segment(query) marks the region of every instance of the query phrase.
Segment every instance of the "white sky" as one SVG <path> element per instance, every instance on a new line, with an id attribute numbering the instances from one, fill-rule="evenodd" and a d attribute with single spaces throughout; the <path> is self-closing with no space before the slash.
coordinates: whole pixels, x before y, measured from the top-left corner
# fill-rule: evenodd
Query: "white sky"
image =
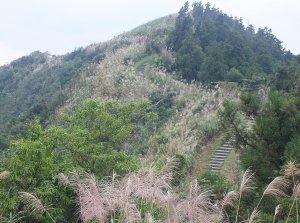
<path id="1" fill-rule="evenodd" d="M 85 46 L 95 42 L 99 42 L 108 40 L 114 36 L 122 33 L 154 19 L 177 12 L 186 0 L 85 0 L 0 0 L 0 65 L 36 50 L 43 51 L 47 51 L 52 54 L 62 54 L 73 51 L 76 47 Z M 300 0 L 210 0 L 211 4 L 231 15 L 243 18 L 245 24 L 251 23 L 257 28 L 269 27 L 278 38 L 283 41 L 283 46 L 295 54 L 300 54 Z M 203 0 L 204 3 L 208 2 Z"/>

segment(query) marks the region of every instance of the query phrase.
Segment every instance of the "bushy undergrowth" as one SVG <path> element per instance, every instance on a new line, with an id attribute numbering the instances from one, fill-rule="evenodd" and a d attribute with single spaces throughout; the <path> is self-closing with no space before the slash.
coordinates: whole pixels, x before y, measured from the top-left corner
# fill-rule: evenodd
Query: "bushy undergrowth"
<path id="1" fill-rule="evenodd" d="M 61 173 L 57 176 L 63 190 L 72 190 L 76 193 L 79 217 L 84 222 L 149 222 L 192 222 L 215 223 L 234 222 L 238 223 L 245 222 L 298 222 L 299 214 L 298 203 L 300 187 L 297 164 L 289 161 L 283 170 L 283 175 L 275 178 L 259 193 L 255 193 L 254 174 L 249 170 L 244 171 L 240 178 L 239 186 L 234 190 L 230 191 L 224 180 L 219 176 L 209 173 L 202 175 L 199 179 L 201 186 L 214 184 L 213 193 L 200 187 L 196 180 L 190 182 L 187 190 L 179 196 L 172 186 L 172 180 L 182 160 L 174 158 L 168 160 L 158 168 L 151 166 L 146 166 L 135 172 L 130 173 L 121 178 L 115 173 L 110 177 L 103 178 L 100 182 L 93 174 L 73 170 L 65 174 Z M 55 222 L 55 213 L 45 198 L 41 199 L 33 193 L 21 192 L 18 196 L 23 203 L 25 212 L 36 219 L 48 219 L 47 222 Z M 0 179 L 5 181 L 11 177 L 10 172 L 2 172 Z M 254 194 L 258 197 L 248 197 Z M 268 202 L 267 206 L 262 203 Z M 3 220 L 8 219 L 2 216 Z"/>

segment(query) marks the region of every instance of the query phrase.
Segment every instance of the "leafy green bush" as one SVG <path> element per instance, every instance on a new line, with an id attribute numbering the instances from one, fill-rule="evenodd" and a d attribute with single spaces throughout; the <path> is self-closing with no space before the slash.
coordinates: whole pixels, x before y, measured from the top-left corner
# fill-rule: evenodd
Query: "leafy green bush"
<path id="1" fill-rule="evenodd" d="M 175 154 L 175 158 L 177 162 L 176 168 L 175 168 L 173 177 L 172 181 L 172 185 L 177 186 L 183 183 L 189 171 L 191 170 L 192 166 L 192 161 L 191 163 L 192 158 L 192 154 L 190 153 L 186 153 L 182 154 Z"/>
<path id="2" fill-rule="evenodd" d="M 199 184 L 209 189 L 211 189 L 213 194 L 218 194 L 220 197 L 218 198 L 221 198 L 221 196 L 224 192 L 226 192 L 230 191 L 231 187 L 231 186 L 226 180 L 224 177 L 217 173 L 214 173 L 209 170 L 207 170 L 197 177 Z"/>
<path id="3" fill-rule="evenodd" d="M 206 141 L 210 140 L 219 133 L 220 129 L 220 124 L 218 120 L 219 119 L 212 119 L 205 122 L 201 123 L 197 125 L 197 130 L 201 138 L 203 138 L 205 142 Z"/>
<path id="4" fill-rule="evenodd" d="M 288 143 L 285 150 L 285 154 L 284 155 L 286 160 L 293 160 L 298 163 L 300 163 L 300 135 L 295 135 Z"/>
<path id="5" fill-rule="evenodd" d="M 22 209 L 22 204 L 19 200 L 19 192 L 29 192 L 34 194 L 44 203 L 53 205 L 50 211 L 51 216 L 54 216 L 56 222 L 63 222 L 65 218 L 71 221 L 74 216 L 75 203 L 73 197 L 73 191 L 61 185 L 58 180 L 58 174 L 69 171 L 75 168 L 82 171 L 95 173 L 99 179 L 112 174 L 115 170 L 119 175 L 123 175 L 127 173 L 138 169 L 139 163 L 136 158 L 128 154 L 124 147 L 125 143 L 130 143 L 130 138 L 134 136 L 138 130 L 137 126 L 144 126 L 150 130 L 152 125 L 147 126 L 149 121 L 153 122 L 153 112 L 150 111 L 150 105 L 149 101 L 144 101 L 128 103 L 109 102 L 101 103 L 95 100 L 89 100 L 72 113 L 66 115 L 54 125 L 50 126 L 45 130 L 37 119 L 27 127 L 26 137 L 13 141 L 7 153 L 0 164 L 0 170 L 8 171 L 10 174 L 9 178 L 4 181 L 0 180 L 0 209 L 3 214 L 16 213 Z M 25 218 L 30 222 L 38 221 L 49 222 L 49 216 L 39 215 L 32 217 L 29 216 Z"/>
<path id="6" fill-rule="evenodd" d="M 259 99 L 257 95 L 253 92 L 243 91 L 240 96 L 240 98 L 242 105 L 242 109 L 247 115 L 251 115 L 251 114 L 255 115 L 259 111 L 260 107 L 261 104 Z"/>
<path id="7" fill-rule="evenodd" d="M 244 77 L 240 72 L 240 71 L 234 68 L 231 68 L 230 70 L 225 73 L 224 78 L 225 81 L 234 82 L 241 83 Z"/>

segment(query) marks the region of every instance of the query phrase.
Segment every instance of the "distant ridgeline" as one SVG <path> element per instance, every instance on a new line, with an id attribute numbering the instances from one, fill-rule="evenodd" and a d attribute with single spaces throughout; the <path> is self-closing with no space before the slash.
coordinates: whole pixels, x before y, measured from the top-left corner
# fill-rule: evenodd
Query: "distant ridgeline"
<path id="1" fill-rule="evenodd" d="M 245 27 L 243 23 L 242 19 L 234 18 L 213 7 L 208 2 L 204 7 L 201 3 L 194 3 L 190 11 L 188 1 L 180 10 L 176 22 L 174 30 L 170 33 L 167 43 L 168 48 L 175 52 L 175 62 L 173 69 L 179 72 L 180 77 L 189 81 L 195 80 L 203 82 L 230 81 L 241 83 L 253 83 L 268 80 L 277 72 L 279 67 L 288 62 L 294 62 L 295 56 L 283 48 L 280 41 L 272 34 L 271 30 L 267 28 L 255 30 L 252 25 Z"/>

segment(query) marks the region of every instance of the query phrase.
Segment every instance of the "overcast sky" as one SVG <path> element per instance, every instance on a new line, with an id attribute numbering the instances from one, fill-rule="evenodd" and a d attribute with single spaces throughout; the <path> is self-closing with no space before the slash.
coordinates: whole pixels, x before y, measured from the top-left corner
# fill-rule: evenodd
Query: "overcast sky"
<path id="1" fill-rule="evenodd" d="M 62 54 L 73 51 L 76 47 L 85 46 L 97 42 L 108 40 L 114 36 L 122 33 L 154 19 L 177 12 L 186 0 L 85 0 L 0 0 L 0 65 L 27 54 L 36 50 L 43 51 L 47 51 L 52 54 Z M 253 24 L 255 28 L 262 28 L 266 26 L 272 29 L 274 34 L 283 42 L 283 46 L 295 54 L 300 54 L 300 0 L 210 0 L 211 3 L 224 12 L 231 15 L 243 18 L 245 24 Z"/>

